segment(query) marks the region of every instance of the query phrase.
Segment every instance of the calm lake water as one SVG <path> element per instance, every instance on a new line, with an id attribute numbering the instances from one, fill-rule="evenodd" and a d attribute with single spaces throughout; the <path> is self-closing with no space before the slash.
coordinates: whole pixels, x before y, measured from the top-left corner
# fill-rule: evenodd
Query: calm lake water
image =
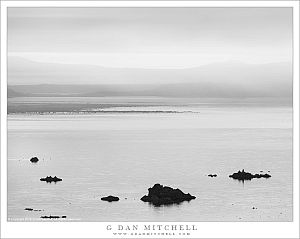
<path id="1" fill-rule="evenodd" d="M 48 215 L 66 215 L 68 220 L 93 221 L 292 221 L 292 108 L 284 107 L 206 104 L 160 105 L 151 106 L 137 105 L 130 107 L 124 105 L 111 107 L 105 112 L 82 114 L 12 114 L 8 116 L 8 219 L 12 221 L 17 220 L 40 220 L 40 216 Z M 171 186 L 196 196 L 195 200 L 178 205 L 154 207 L 139 200 L 156 183 Z M 242 169 L 253 173 L 268 172 L 273 176 L 268 179 L 255 179 L 241 183 L 227 176 Z M 61 177 L 64 181 L 53 184 L 42 182 L 38 179 L 49 175 Z M 106 195 L 114 195 L 120 197 L 120 201 L 110 203 L 99 200 Z M 39 157 L 41 161 L 34 165 L 28 161 L 33 156 Z M 27 207 L 44 211 L 24 211 Z M 215 178 L 207 177 L 210 173 L 219 175 Z M 179 113 L 169 113 L 175 110 Z"/>

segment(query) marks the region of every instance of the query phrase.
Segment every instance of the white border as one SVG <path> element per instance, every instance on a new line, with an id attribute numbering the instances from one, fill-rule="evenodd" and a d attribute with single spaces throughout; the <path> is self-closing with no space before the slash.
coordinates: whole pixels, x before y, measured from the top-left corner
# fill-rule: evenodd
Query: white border
<path id="1" fill-rule="evenodd" d="M 2 1 L 1 4 L 1 238 L 105 238 L 112 237 L 111 232 L 106 230 L 106 225 L 117 225 L 118 223 L 93 222 L 89 223 L 85 222 L 63 222 L 59 223 L 43 222 L 7 222 L 7 140 L 6 136 L 7 122 L 7 71 L 6 52 L 7 12 L 7 7 L 293 7 L 294 37 L 294 77 L 293 81 L 294 91 L 294 123 L 293 154 L 294 160 L 293 164 L 294 188 L 293 192 L 294 212 L 294 222 L 250 222 L 191 222 L 183 224 L 197 225 L 197 232 L 192 234 L 189 238 L 240 238 L 244 237 L 251 238 L 299 238 L 299 1 L 179 1 L 95 1 L 6 1 Z M 170 238 L 166 236 L 153 236 L 150 238 Z M 127 223 L 128 224 L 146 224 L 138 222 Z"/>

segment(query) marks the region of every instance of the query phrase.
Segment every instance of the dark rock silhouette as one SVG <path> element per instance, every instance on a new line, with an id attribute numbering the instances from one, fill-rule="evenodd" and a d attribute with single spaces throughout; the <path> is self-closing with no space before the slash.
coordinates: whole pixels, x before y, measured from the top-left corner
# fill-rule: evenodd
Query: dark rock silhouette
<path id="1" fill-rule="evenodd" d="M 110 202 L 115 201 L 119 201 L 119 198 L 114 196 L 110 196 L 112 195 L 105 197 L 100 198 L 102 199 L 101 200 Z"/>
<path id="2" fill-rule="evenodd" d="M 26 208 L 23 210 L 30 211 L 42 211 L 44 210 L 38 209 Z"/>
<path id="3" fill-rule="evenodd" d="M 41 178 L 40 181 L 46 181 L 48 183 L 55 182 L 55 183 L 59 181 L 62 181 L 62 179 L 55 176 L 56 177 L 48 176 L 45 178 Z"/>
<path id="4" fill-rule="evenodd" d="M 217 175 L 215 174 L 210 174 L 207 176 L 212 177 L 217 177 Z"/>
<path id="5" fill-rule="evenodd" d="M 245 180 L 250 180 L 254 178 L 269 178 L 272 176 L 268 174 L 252 174 L 248 172 L 245 172 L 244 169 L 241 171 L 236 172 L 238 173 L 234 173 L 231 175 L 228 176 L 231 177 L 231 178 L 244 181 Z"/>
<path id="6" fill-rule="evenodd" d="M 53 219 L 66 218 L 66 216 L 60 216 L 62 217 L 58 216 L 53 216 L 49 215 L 51 216 L 42 216 L 39 218 L 48 219 Z"/>
<path id="7" fill-rule="evenodd" d="M 33 157 L 29 160 L 31 161 L 29 162 L 36 163 L 40 160 L 36 157 Z"/>
<path id="8" fill-rule="evenodd" d="M 164 186 L 159 184 L 155 184 L 153 187 L 148 189 L 148 195 L 144 195 L 140 200 L 151 203 L 156 206 L 166 205 L 173 204 L 178 204 L 184 201 L 189 201 L 196 198 L 196 197 L 189 194 L 190 193 L 186 194 L 184 193 L 179 189 L 174 189 L 170 187 Z"/>

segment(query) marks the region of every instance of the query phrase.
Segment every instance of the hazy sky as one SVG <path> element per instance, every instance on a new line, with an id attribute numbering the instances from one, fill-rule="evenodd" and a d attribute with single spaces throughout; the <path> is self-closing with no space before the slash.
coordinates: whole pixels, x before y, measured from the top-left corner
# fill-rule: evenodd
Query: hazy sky
<path id="1" fill-rule="evenodd" d="M 215 62 L 232 61 L 237 61 L 254 64 L 291 61 L 292 55 L 292 8 L 286 8 L 47 8 L 8 8 L 8 46 L 9 56 L 22 57 L 33 61 L 58 63 L 99 65 L 107 67 L 142 68 L 185 68 L 194 67 Z"/>

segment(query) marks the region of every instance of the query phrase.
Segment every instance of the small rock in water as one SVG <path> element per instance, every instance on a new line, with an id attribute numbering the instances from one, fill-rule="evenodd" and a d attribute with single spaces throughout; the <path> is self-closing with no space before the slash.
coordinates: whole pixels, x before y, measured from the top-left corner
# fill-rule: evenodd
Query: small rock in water
<path id="1" fill-rule="evenodd" d="M 231 177 L 231 178 L 244 181 L 245 180 L 250 180 L 254 178 L 269 178 L 272 176 L 268 174 L 254 174 L 254 175 L 248 172 L 245 172 L 244 169 L 241 171 L 236 172 L 238 173 L 234 173 L 231 175 L 228 176 Z"/>
<path id="2" fill-rule="evenodd" d="M 26 208 L 23 210 L 30 211 L 42 211 L 44 210 L 38 209 Z"/>
<path id="3" fill-rule="evenodd" d="M 174 189 L 170 187 L 164 186 L 159 184 L 155 184 L 153 187 L 148 189 L 148 195 L 144 195 L 141 199 L 142 201 L 151 203 L 156 206 L 166 205 L 173 204 L 178 204 L 184 201 L 189 201 L 196 198 L 196 197 L 189 194 L 190 193 L 186 194 L 184 193 L 179 189 Z"/>
<path id="4" fill-rule="evenodd" d="M 115 201 L 119 201 L 119 198 L 114 196 L 110 196 L 112 195 L 105 197 L 100 198 L 102 199 L 101 200 L 110 202 Z"/>
<path id="5" fill-rule="evenodd" d="M 39 218 L 46 219 L 53 219 L 66 218 L 66 216 L 60 216 L 62 217 L 58 216 L 54 216 L 50 215 L 51 216 L 42 216 Z"/>
<path id="6" fill-rule="evenodd" d="M 56 177 L 48 176 L 45 178 L 41 178 L 40 181 L 46 181 L 48 183 L 55 182 L 55 183 L 59 181 L 62 181 L 62 179 L 55 176 Z"/>
<path id="7" fill-rule="evenodd" d="M 29 162 L 36 163 L 40 160 L 36 157 L 33 157 L 29 160 L 31 161 Z"/>

